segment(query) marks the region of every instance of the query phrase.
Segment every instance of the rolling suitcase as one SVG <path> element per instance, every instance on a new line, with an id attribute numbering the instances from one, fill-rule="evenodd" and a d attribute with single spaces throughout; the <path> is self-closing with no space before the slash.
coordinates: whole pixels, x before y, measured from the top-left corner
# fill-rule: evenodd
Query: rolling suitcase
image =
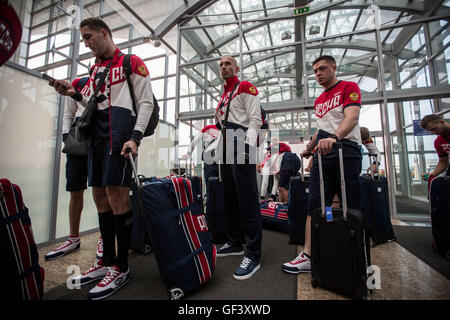
<path id="1" fill-rule="evenodd" d="M 24 205 L 21 190 L 18 186 L 5 179 L 0 179 L 0 250 L 2 259 L 0 270 L 2 275 L 4 275 L 0 289 L 0 297 L 4 300 L 39 300 L 43 298 L 44 275 L 44 270 L 39 264 L 39 256 L 32 229 L 28 208 Z"/>
<path id="2" fill-rule="evenodd" d="M 223 183 L 220 182 L 218 177 L 210 177 L 208 182 L 207 195 L 206 216 L 208 228 L 211 232 L 212 238 L 213 243 L 226 243 L 228 239 L 227 234 L 228 223 L 225 209 Z"/>
<path id="3" fill-rule="evenodd" d="M 365 227 L 363 214 L 357 210 L 347 208 L 342 149 L 342 143 L 337 143 L 339 154 L 341 184 L 343 208 L 325 207 L 324 187 L 321 156 L 318 152 L 320 182 L 321 208 L 313 212 L 311 223 L 311 279 L 313 287 L 322 287 L 354 299 L 365 299 L 368 295 L 368 289 L 367 282 L 370 263 L 370 247 Z"/>
<path id="4" fill-rule="evenodd" d="M 269 229 L 282 232 L 287 234 L 289 230 L 288 229 L 288 207 L 285 203 L 266 200 L 260 202 L 261 219 L 263 227 Z"/>
<path id="5" fill-rule="evenodd" d="M 176 300 L 198 288 L 212 277 L 214 271 L 216 259 L 216 249 L 211 240 L 203 210 L 201 191 L 196 189 L 189 179 L 173 175 L 165 178 L 155 179 L 144 184 L 139 181 L 132 156 L 129 156 L 134 171 L 137 188 L 137 195 L 143 223 L 146 233 L 149 237 L 159 270 L 166 284 L 172 299 Z"/>
<path id="6" fill-rule="evenodd" d="M 302 166 L 302 177 L 294 176 L 290 178 L 288 209 L 288 231 L 290 238 L 290 243 L 304 245 L 306 220 L 307 216 L 307 208 L 309 193 L 309 183 L 305 177 L 303 163 Z"/>
<path id="7" fill-rule="evenodd" d="M 450 176 L 446 176 L 444 177 L 437 177 L 432 180 L 430 188 L 430 208 L 431 212 L 432 234 L 433 238 L 432 243 L 433 249 L 438 253 L 442 255 L 448 260 L 450 260 Z"/>
<path id="8" fill-rule="evenodd" d="M 361 203 L 362 211 L 364 215 L 367 227 L 367 231 L 370 237 L 371 245 L 372 246 L 390 241 L 395 241 L 396 239 L 391 221 L 389 205 L 388 187 L 386 178 L 378 174 L 371 173 L 360 176 L 361 196 Z M 376 154 L 369 154 L 369 160 L 373 156 L 375 156 L 375 163 L 377 163 L 376 158 Z"/>
<path id="9" fill-rule="evenodd" d="M 152 251 L 150 240 L 148 236 L 145 231 L 145 227 L 143 225 L 143 221 L 141 213 L 141 210 L 139 210 L 138 191 L 138 187 L 135 182 L 132 182 L 131 187 L 131 195 L 130 200 L 132 205 L 133 219 L 132 230 L 130 242 L 130 249 L 141 253 L 148 256 Z M 158 179 L 154 177 L 146 178 L 145 176 L 139 175 L 138 177 L 141 184 L 145 185 Z"/>

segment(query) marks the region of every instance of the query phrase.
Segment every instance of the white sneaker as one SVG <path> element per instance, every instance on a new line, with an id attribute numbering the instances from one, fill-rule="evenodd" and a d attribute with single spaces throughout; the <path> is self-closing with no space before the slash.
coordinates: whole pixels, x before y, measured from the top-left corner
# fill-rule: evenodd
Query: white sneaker
<path id="1" fill-rule="evenodd" d="M 286 272 L 290 273 L 294 273 L 294 274 L 302 272 L 311 272 L 311 263 L 309 258 L 305 256 L 303 252 L 299 252 L 301 253 L 294 259 L 289 262 L 285 263 L 282 265 L 282 269 Z"/>
<path id="2" fill-rule="evenodd" d="M 97 243 L 96 259 L 97 257 L 97 259 L 101 259 L 103 256 L 103 241 L 101 235 Z"/>
<path id="3" fill-rule="evenodd" d="M 130 281 L 129 274 L 129 269 L 125 272 L 120 272 L 118 266 L 111 266 L 108 273 L 98 285 L 89 291 L 88 298 L 92 300 L 99 300 L 104 299 L 110 296 L 114 293 L 124 285 Z"/>
<path id="4" fill-rule="evenodd" d="M 80 240 L 79 238 L 75 239 L 70 238 L 66 241 L 60 246 L 54 250 L 50 252 L 45 255 L 45 260 L 47 261 L 56 259 L 68 254 L 78 251 L 80 248 Z"/>
<path id="5" fill-rule="evenodd" d="M 83 285 L 103 278 L 107 275 L 109 271 L 109 267 L 103 265 L 102 263 L 102 259 L 99 259 L 93 264 L 89 270 L 80 275 L 76 276 L 72 279 L 72 284 L 75 285 Z"/>

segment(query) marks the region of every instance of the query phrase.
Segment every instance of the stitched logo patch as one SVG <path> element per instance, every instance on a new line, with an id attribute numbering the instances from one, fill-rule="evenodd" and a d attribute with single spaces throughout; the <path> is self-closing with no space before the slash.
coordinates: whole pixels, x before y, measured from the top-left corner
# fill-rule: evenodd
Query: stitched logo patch
<path id="1" fill-rule="evenodd" d="M 138 67 L 137 70 L 140 75 L 145 76 L 147 75 L 147 71 L 145 65 L 142 65 Z"/>
<path id="2" fill-rule="evenodd" d="M 357 101 L 359 98 L 359 94 L 355 92 L 354 92 L 349 95 L 349 96 L 352 101 Z"/>
<path id="3" fill-rule="evenodd" d="M 248 89 L 251 94 L 256 95 L 257 93 L 256 88 L 253 86 L 252 86 Z"/>

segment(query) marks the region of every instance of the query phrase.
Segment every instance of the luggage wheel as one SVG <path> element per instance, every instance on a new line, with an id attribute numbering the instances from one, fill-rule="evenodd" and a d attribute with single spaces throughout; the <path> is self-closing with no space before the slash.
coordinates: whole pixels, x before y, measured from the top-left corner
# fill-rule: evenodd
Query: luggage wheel
<path id="1" fill-rule="evenodd" d="M 318 286 L 318 284 L 315 278 L 311 278 L 311 284 L 313 288 L 317 288 Z"/>
<path id="2" fill-rule="evenodd" d="M 151 246 L 147 245 L 145 245 L 141 250 L 141 252 L 145 255 L 147 255 L 151 253 L 152 251 L 152 250 Z"/>
<path id="3" fill-rule="evenodd" d="M 171 295 L 171 300 L 180 300 L 184 295 L 184 291 L 179 288 L 173 288 L 169 290 L 169 291 Z"/>

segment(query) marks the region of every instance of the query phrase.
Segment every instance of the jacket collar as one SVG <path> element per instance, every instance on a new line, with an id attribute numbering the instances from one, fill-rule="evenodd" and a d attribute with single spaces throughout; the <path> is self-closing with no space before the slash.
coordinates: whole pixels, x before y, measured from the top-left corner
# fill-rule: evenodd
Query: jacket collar
<path id="1" fill-rule="evenodd" d="M 225 80 L 226 82 L 224 86 L 224 92 L 232 91 L 231 90 L 235 87 L 234 86 L 239 80 L 237 76 L 236 76 L 229 78 Z"/>

